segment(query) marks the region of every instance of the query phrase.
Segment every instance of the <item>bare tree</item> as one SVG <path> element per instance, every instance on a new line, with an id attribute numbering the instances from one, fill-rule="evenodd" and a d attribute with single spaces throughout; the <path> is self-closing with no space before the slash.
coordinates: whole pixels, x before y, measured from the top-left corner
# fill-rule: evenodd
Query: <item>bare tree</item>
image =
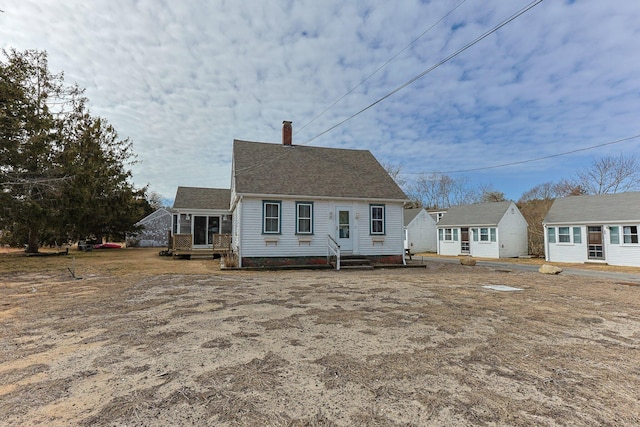
<path id="1" fill-rule="evenodd" d="M 626 192 L 640 189 L 640 161 L 637 156 L 620 154 L 618 157 L 608 156 L 595 160 L 589 169 L 578 173 L 575 183 L 583 189 L 586 194 L 602 194 Z"/>
<path id="2" fill-rule="evenodd" d="M 382 165 L 385 170 L 396 183 L 400 188 L 404 188 L 407 182 L 405 178 L 401 176 L 402 166 L 400 165 L 396 165 L 389 163 L 383 163 Z"/>
<path id="3" fill-rule="evenodd" d="M 443 209 L 451 206 L 463 204 L 468 204 L 476 202 L 480 199 L 478 191 L 470 187 L 465 179 L 455 180 L 447 175 L 434 173 L 429 175 L 421 174 L 410 184 L 408 193 L 409 197 L 419 202 L 425 207 L 437 209 Z"/>
<path id="4" fill-rule="evenodd" d="M 501 202 L 506 200 L 504 193 L 497 190 L 490 185 L 483 185 L 479 187 L 480 195 L 480 202 L 485 203 L 497 202 Z"/>
<path id="5" fill-rule="evenodd" d="M 518 202 L 519 203 L 525 203 L 531 200 L 551 200 L 557 197 L 556 188 L 557 184 L 550 182 L 540 184 L 523 193 Z"/>

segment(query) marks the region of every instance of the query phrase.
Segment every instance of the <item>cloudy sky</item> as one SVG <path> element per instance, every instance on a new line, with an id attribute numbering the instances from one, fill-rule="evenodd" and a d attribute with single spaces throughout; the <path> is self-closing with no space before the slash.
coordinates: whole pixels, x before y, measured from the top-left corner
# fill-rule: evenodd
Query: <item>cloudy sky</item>
<path id="1" fill-rule="evenodd" d="M 141 163 L 133 167 L 134 182 L 172 200 L 178 185 L 229 188 L 232 140 L 236 139 L 280 143 L 282 120 L 293 120 L 294 144 L 371 150 L 381 163 L 399 165 L 409 180 L 423 173 L 441 172 L 495 189 L 514 199 L 537 184 L 567 178 L 604 155 L 640 154 L 640 138 L 583 150 L 640 134 L 640 2 L 627 0 L 545 0 L 473 45 L 474 41 L 531 4 L 531 0 L 346 0 L 181 0 L 0 0 L 0 48 L 47 50 L 51 72 L 65 71 L 65 80 L 85 88 L 92 114 L 106 118 L 123 138 L 130 138 Z"/>

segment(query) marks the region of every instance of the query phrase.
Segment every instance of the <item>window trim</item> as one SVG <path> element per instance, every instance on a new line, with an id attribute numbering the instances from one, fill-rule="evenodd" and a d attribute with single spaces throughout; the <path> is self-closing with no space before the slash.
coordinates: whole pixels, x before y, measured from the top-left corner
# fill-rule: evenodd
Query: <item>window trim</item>
<path id="1" fill-rule="evenodd" d="M 638 226 L 636 225 L 626 225 L 622 226 L 623 231 L 622 234 L 622 240 L 623 244 L 628 245 L 636 245 L 639 243 L 639 239 Z M 635 228 L 635 233 L 630 233 L 632 232 L 626 233 L 627 229 L 630 231 L 631 227 Z M 627 242 L 627 238 L 630 238 L 631 241 Z"/>
<path id="2" fill-rule="evenodd" d="M 369 215 L 370 235 L 386 235 L 386 206 L 383 204 L 369 204 Z M 374 209 L 381 209 L 382 218 L 374 218 L 373 211 L 374 213 Z M 374 222 L 380 222 L 382 227 L 382 231 L 374 231 Z"/>
<path id="3" fill-rule="evenodd" d="M 314 202 L 298 201 L 296 203 L 296 235 L 314 235 Z M 309 220 L 309 231 L 300 231 L 300 219 Z M 300 210 L 299 210 L 301 206 L 309 206 L 309 217 L 301 217 L 300 214 Z"/>
<path id="4" fill-rule="evenodd" d="M 549 226 L 547 229 L 547 239 L 549 244 L 554 244 L 567 246 L 568 245 L 580 245 L 583 243 L 582 226 Z"/>
<path id="5" fill-rule="evenodd" d="M 262 200 L 262 234 L 269 235 L 278 235 L 282 234 L 282 201 L 272 200 Z M 269 219 L 277 218 L 278 230 L 276 231 L 267 231 L 266 227 L 267 223 L 266 209 L 267 205 L 274 205 L 278 206 L 278 217 L 269 217 Z"/>
<path id="6" fill-rule="evenodd" d="M 439 240 L 445 242 L 455 242 L 459 241 L 458 234 L 459 236 L 458 230 L 460 229 L 453 227 L 449 228 L 439 228 Z"/>
<path id="7" fill-rule="evenodd" d="M 557 227 L 557 240 L 559 244 L 568 244 L 572 243 L 571 234 L 571 227 L 567 226 Z"/>
<path id="8" fill-rule="evenodd" d="M 573 243 L 576 244 L 582 244 L 582 227 L 577 226 L 573 226 L 575 227 L 572 227 L 572 235 Z"/>
<path id="9" fill-rule="evenodd" d="M 610 226 L 609 229 L 609 243 L 612 244 L 616 244 L 616 245 L 620 244 L 620 231 L 618 226 Z"/>

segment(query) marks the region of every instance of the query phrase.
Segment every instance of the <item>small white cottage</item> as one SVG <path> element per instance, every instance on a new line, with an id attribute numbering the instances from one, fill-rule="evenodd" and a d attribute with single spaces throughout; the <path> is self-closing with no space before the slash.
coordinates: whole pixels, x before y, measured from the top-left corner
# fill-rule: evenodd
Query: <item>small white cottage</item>
<path id="1" fill-rule="evenodd" d="M 232 247 L 241 267 L 293 264 L 326 264 L 330 247 L 339 246 L 342 255 L 348 254 L 386 263 L 404 263 L 403 234 L 403 204 L 408 201 L 404 193 L 369 151 L 317 147 L 292 144 L 291 122 L 283 122 L 282 144 L 234 140 L 233 147 L 231 209 L 233 214 Z"/>
<path id="2" fill-rule="evenodd" d="M 546 260 L 550 262 L 585 263 L 589 262 L 623 266 L 640 266 L 640 247 L 638 230 L 640 226 L 640 192 L 567 197 L 555 200 L 543 221 L 545 233 L 545 248 Z"/>
<path id="3" fill-rule="evenodd" d="M 433 216 L 424 208 L 410 208 L 404 210 L 405 238 L 405 250 L 412 254 L 423 252 L 437 252 L 437 238 L 436 221 Z"/>
<path id="4" fill-rule="evenodd" d="M 456 206 L 450 207 L 437 224 L 438 236 L 438 254 L 455 256 L 462 255 L 468 255 L 477 257 L 494 258 L 516 257 L 528 254 L 527 222 L 515 204 L 509 201 Z"/>

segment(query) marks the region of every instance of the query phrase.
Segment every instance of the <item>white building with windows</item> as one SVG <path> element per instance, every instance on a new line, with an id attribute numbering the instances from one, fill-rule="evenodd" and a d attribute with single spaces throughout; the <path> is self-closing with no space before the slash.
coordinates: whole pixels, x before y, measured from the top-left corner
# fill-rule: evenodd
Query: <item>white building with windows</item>
<path id="1" fill-rule="evenodd" d="M 438 236 L 438 254 L 454 256 L 465 255 L 488 258 L 503 258 L 523 256 L 528 254 L 528 238 L 527 234 L 528 224 L 515 204 L 509 201 L 456 206 L 449 208 L 437 224 Z"/>
<path id="2" fill-rule="evenodd" d="M 567 197 L 556 199 L 542 222 L 545 232 L 545 259 L 550 262 L 581 263 L 604 263 L 612 265 L 640 267 L 640 246 L 638 232 L 640 225 L 640 192 Z"/>
<path id="3" fill-rule="evenodd" d="M 233 148 L 231 196 L 232 226 L 232 247 L 241 267 L 293 264 L 325 264 L 331 239 L 339 246 L 342 255 L 352 254 L 387 263 L 404 263 L 403 238 L 403 204 L 409 199 L 369 151 L 292 145 L 291 122 L 284 122 L 282 144 L 234 140 Z"/>
<path id="4" fill-rule="evenodd" d="M 231 234 L 230 189 L 225 189 L 178 186 L 171 214 L 171 236 L 183 235 L 192 240 L 190 248 L 196 250 L 213 249 L 214 236 L 220 234 Z"/>

